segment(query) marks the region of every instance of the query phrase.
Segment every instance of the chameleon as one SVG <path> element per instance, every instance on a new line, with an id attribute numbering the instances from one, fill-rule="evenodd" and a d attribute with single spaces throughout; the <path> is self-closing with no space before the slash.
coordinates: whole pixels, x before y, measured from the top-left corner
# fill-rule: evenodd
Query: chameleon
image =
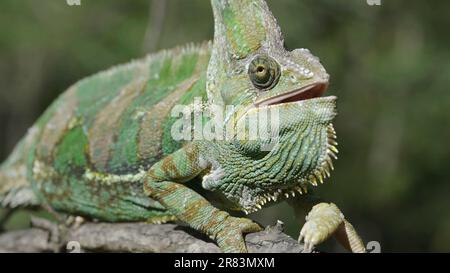
<path id="1" fill-rule="evenodd" d="M 196 44 L 191 44 L 157 52 L 85 78 L 72 85 L 50 105 L 20 141 L 0 168 L 0 206 L 12 209 L 25 206 L 41 206 L 56 212 L 108 222 L 123 222 L 144 221 L 150 223 L 165 223 L 171 221 L 179 221 L 208 236 L 225 252 L 247 252 L 244 238 L 245 234 L 262 230 L 261 226 L 244 215 L 286 200 L 293 208 L 296 215 L 303 211 L 308 212 L 299 237 L 309 251 L 332 236 L 352 252 L 365 252 L 363 241 L 335 204 L 323 201 L 311 193 L 311 189 L 329 178 L 337 152 L 336 134 L 332 123 L 336 115 L 336 96 L 323 96 L 329 84 L 329 76 L 319 60 L 307 49 L 286 50 L 282 33 L 266 2 L 262 0 L 211 0 L 214 18 L 214 37 L 212 41 Z M 179 119 L 172 114 L 177 105 L 193 106 L 195 101 L 207 114 L 199 119 L 203 125 L 219 116 L 213 105 L 230 109 L 216 129 L 233 128 L 240 132 L 248 129 L 247 121 L 269 110 L 276 110 L 278 131 L 276 141 L 268 144 L 267 138 L 250 139 L 247 134 L 232 134 L 227 138 L 206 138 L 174 139 L 173 130 Z M 189 125 L 195 118 L 186 118 Z"/>

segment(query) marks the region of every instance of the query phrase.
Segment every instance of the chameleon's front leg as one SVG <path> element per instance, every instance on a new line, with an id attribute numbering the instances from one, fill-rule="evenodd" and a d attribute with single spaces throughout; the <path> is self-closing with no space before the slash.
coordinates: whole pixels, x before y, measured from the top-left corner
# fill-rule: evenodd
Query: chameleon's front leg
<path id="1" fill-rule="evenodd" d="M 204 197 L 182 184 L 182 183 L 190 180 L 209 167 L 207 162 L 200 158 L 198 148 L 192 143 L 174 153 L 166 157 L 151 167 L 144 182 L 144 189 L 147 195 L 157 200 L 173 215 L 193 228 L 206 234 L 217 242 L 222 251 L 227 252 L 246 252 L 246 247 L 243 235 L 245 233 L 260 231 L 261 227 L 257 224 L 246 218 L 239 218 L 230 216 L 227 212 L 219 210 L 210 204 Z"/>
<path id="2" fill-rule="evenodd" d="M 309 212 L 306 217 L 306 221 L 300 232 L 299 241 L 304 241 L 305 245 L 305 251 L 310 251 L 314 246 L 323 242 L 333 235 L 342 245 L 350 251 L 356 253 L 362 253 L 366 251 L 362 240 L 353 227 L 345 218 L 343 214 L 337 206 L 333 203 L 327 203 L 313 197 L 308 196 L 308 197 L 303 196 L 292 200 L 290 203 L 294 208 L 297 216 L 299 213 L 299 209 L 305 209 Z"/>

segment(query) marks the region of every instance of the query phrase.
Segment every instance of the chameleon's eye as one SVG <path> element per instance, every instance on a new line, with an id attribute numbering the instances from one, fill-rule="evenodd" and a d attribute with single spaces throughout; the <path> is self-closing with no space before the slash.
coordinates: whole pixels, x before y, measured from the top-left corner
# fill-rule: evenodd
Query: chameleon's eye
<path id="1" fill-rule="evenodd" d="M 273 88 L 277 84 L 280 74 L 280 68 L 277 62 L 273 59 L 268 56 L 264 55 L 256 56 L 252 61 L 249 66 L 248 73 L 253 85 L 257 88 L 263 90 L 267 90 Z"/>

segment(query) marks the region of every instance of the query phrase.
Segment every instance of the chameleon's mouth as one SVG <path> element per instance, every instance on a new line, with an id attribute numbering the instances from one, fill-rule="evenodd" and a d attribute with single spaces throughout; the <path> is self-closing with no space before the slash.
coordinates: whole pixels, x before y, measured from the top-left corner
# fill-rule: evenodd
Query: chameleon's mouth
<path id="1" fill-rule="evenodd" d="M 267 99 L 260 102 L 255 105 L 258 107 L 262 107 L 266 106 L 279 104 L 296 102 L 316 98 L 322 96 L 325 91 L 326 91 L 328 86 L 328 82 L 317 82 L 304 87 L 300 89 L 295 90 L 273 97 Z"/>

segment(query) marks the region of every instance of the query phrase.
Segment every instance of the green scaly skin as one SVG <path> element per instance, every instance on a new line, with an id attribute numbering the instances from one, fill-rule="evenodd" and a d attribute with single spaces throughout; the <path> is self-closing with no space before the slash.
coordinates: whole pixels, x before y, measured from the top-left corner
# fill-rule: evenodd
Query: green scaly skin
<path id="1" fill-rule="evenodd" d="M 354 229 L 335 205 L 304 197 L 308 189 L 329 176 L 337 151 L 332 121 L 335 115 L 335 97 L 319 97 L 327 88 L 329 76 L 318 60 L 306 49 L 286 50 L 283 45 L 283 37 L 276 22 L 264 1 L 211 0 L 215 22 L 215 34 L 213 43 L 199 46 L 189 46 L 161 52 L 89 77 L 73 85 L 53 103 L 26 135 L 0 170 L 0 201 L 3 206 L 12 207 L 41 204 L 58 211 L 113 222 L 134 221 L 164 222 L 177 219 L 213 238 L 224 252 L 246 252 L 243 234 L 261 230 L 260 226 L 248 219 L 230 216 L 230 211 L 254 212 L 270 203 L 280 202 L 288 198 L 294 209 L 311 209 L 300 235 L 308 250 L 335 234 L 341 242 L 354 252 L 364 251 L 364 246 Z M 246 120 L 268 109 L 276 109 L 279 114 L 280 135 L 277 142 L 268 151 L 261 148 L 268 143 L 262 140 L 239 139 L 235 136 L 226 140 L 205 140 L 175 141 L 171 135 L 171 129 L 176 119 L 170 116 L 173 105 L 191 105 L 196 97 L 201 99 L 205 109 L 213 105 L 231 105 L 237 107 L 229 115 L 223 128 L 247 128 Z"/>

